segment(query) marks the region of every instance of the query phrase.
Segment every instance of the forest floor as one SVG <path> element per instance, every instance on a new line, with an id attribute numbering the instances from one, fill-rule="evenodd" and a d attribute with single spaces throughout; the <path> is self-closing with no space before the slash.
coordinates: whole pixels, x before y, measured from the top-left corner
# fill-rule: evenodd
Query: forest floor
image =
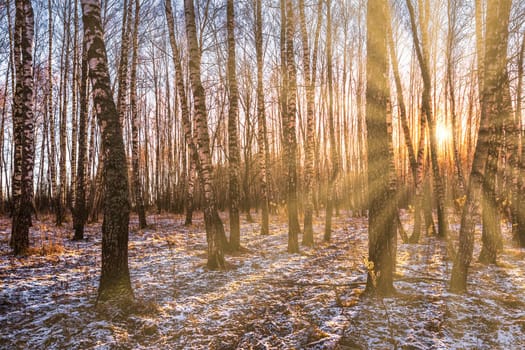
<path id="1" fill-rule="evenodd" d="M 471 268 L 468 295 L 455 295 L 446 291 L 452 263 L 446 259 L 446 244 L 425 236 L 419 245 L 398 244 L 396 281 L 397 297 L 381 299 L 363 298 L 366 275 L 363 259 L 367 254 L 367 220 L 343 213 L 334 220 L 332 242 L 321 243 L 324 220 L 319 218 L 314 221 L 317 247 L 303 248 L 300 254 L 286 254 L 287 232 L 284 216 L 271 216 L 270 236 L 259 236 L 259 224 L 242 221 L 241 242 L 246 252 L 227 256 L 228 270 L 211 272 L 205 268 L 206 244 L 202 217 L 197 214 L 192 227 L 183 227 L 183 217 L 172 215 L 148 216 L 150 228 L 138 230 L 135 216 L 131 223 L 129 264 L 135 296 L 143 305 L 138 312 L 120 313 L 110 308 L 94 307 L 100 268 L 101 224 L 88 225 L 86 242 L 71 242 L 71 223 L 57 229 L 50 218 L 35 222 L 32 232 L 33 256 L 15 257 L 9 254 L 8 242 L 10 219 L 0 218 L 0 349 L 226 349 L 378 349 L 398 348 L 409 349 L 510 349 L 525 348 L 525 251 L 511 247 L 508 227 L 504 230 L 506 242 L 497 266 L 487 267 L 475 262 Z M 410 214 L 404 212 L 402 220 L 406 229 L 411 232 Z M 457 224 L 452 226 L 457 236 Z"/>

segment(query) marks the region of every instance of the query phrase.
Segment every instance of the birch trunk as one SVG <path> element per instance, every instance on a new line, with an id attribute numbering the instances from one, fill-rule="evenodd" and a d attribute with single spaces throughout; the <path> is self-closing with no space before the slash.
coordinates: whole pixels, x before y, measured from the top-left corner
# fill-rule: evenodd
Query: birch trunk
<path id="1" fill-rule="evenodd" d="M 200 71 L 201 57 L 200 50 L 197 39 L 197 30 L 195 22 L 195 12 L 193 0 L 184 0 L 184 4 L 186 25 L 186 34 L 189 51 L 189 64 L 191 85 L 193 92 L 194 110 L 195 116 L 199 169 L 204 198 L 204 216 L 207 236 L 208 248 L 208 267 L 212 269 L 221 268 L 225 267 L 224 254 L 225 235 L 222 221 L 218 214 L 215 196 L 212 185 L 212 165 L 211 161 L 205 93 L 201 80 Z"/>
<path id="2" fill-rule="evenodd" d="M 29 228 L 32 224 L 31 219 L 32 212 L 34 151 L 33 144 L 34 137 L 33 132 L 33 64 L 32 47 L 34 32 L 34 24 L 33 9 L 30 0 L 16 0 L 16 8 L 14 38 L 14 51 L 15 85 L 13 111 L 13 127 L 14 147 L 12 197 L 14 206 L 10 244 L 15 255 L 24 254 L 29 246 Z"/>
<path id="3" fill-rule="evenodd" d="M 131 113 L 132 135 L 132 178 L 135 200 L 135 206 L 139 220 L 139 228 L 143 229 L 147 227 L 147 224 L 142 189 L 142 185 L 139 174 L 140 167 L 139 154 L 139 118 L 137 108 L 137 89 L 136 85 L 137 77 L 138 51 L 138 29 L 140 18 L 140 0 L 135 0 L 135 12 L 132 45 L 132 58 L 130 82 L 130 103 Z"/>
<path id="4" fill-rule="evenodd" d="M 111 92 L 108 65 L 104 40 L 104 35 L 100 15 L 100 2 L 96 0 L 82 0 L 83 20 L 90 80 L 91 82 L 94 108 L 102 134 L 103 149 L 105 154 L 103 163 L 104 183 L 104 218 L 102 226 L 102 268 L 98 291 L 98 301 L 117 300 L 123 305 L 133 299 L 133 292 L 131 286 L 128 264 L 128 242 L 129 210 L 127 167 L 121 124 Z"/>
<path id="5" fill-rule="evenodd" d="M 87 136 L 88 114 L 88 102 L 87 93 L 88 86 L 87 82 L 88 76 L 88 68 L 86 44 L 84 42 L 82 53 L 80 90 L 79 93 L 80 113 L 79 118 L 78 143 L 78 161 L 76 179 L 75 199 L 74 203 L 75 207 L 73 213 L 74 240 L 80 240 L 84 239 L 84 226 L 87 218 L 86 201 L 86 193 L 87 183 L 86 178 L 87 156 Z"/>
<path id="6" fill-rule="evenodd" d="M 227 31 L 228 53 L 227 70 L 229 93 L 228 128 L 229 177 L 229 196 L 230 201 L 229 209 L 230 231 L 230 249 L 237 252 L 240 248 L 240 228 L 239 211 L 240 189 L 239 183 L 240 179 L 240 156 L 238 132 L 238 118 L 239 106 L 238 108 L 239 94 L 236 73 L 235 38 L 234 29 L 235 31 L 235 23 L 234 4 L 233 0 L 227 0 Z"/>
<path id="7" fill-rule="evenodd" d="M 431 96 L 432 86 L 429 67 L 428 40 L 427 29 L 424 24 L 421 25 L 421 42 L 419 39 L 414 10 L 411 0 L 406 0 L 407 5 L 409 12 L 413 38 L 416 54 L 418 60 L 423 81 L 422 108 L 422 113 L 425 117 L 429 130 L 430 151 L 433 179 L 435 188 L 438 222 L 438 237 L 443 238 L 447 237 L 448 226 L 448 222 L 445 211 L 445 191 L 443 181 L 440 175 L 440 171 L 438 162 L 435 117 L 433 117 Z M 420 18 L 420 23 L 425 23 L 425 19 Z M 422 12 L 421 6 L 420 3 L 420 12 Z"/>
<path id="8" fill-rule="evenodd" d="M 314 164 L 315 122 L 314 118 L 315 86 L 315 79 L 318 36 L 321 24 L 322 6 L 322 0 L 319 0 L 317 9 L 318 13 L 315 36 L 314 53 L 314 62 L 310 68 L 310 52 L 306 27 L 305 5 L 303 0 L 299 0 L 300 27 L 303 52 L 303 66 L 306 94 L 306 109 L 307 115 L 306 138 L 304 142 L 305 162 L 304 176 L 305 198 L 304 228 L 302 244 L 306 246 L 314 246 L 314 236 L 312 224 L 313 209 L 313 192 Z"/>
<path id="9" fill-rule="evenodd" d="M 294 45 L 293 41 L 294 35 L 294 18 L 292 0 L 284 0 L 286 3 L 286 62 L 288 83 L 286 88 L 287 92 L 286 118 L 283 121 L 283 127 L 286 131 L 285 135 L 287 162 L 288 177 L 287 182 L 287 197 L 288 219 L 289 230 L 288 239 L 288 253 L 299 253 L 299 246 L 298 235 L 300 231 L 298 220 L 297 180 L 297 142 L 296 138 L 297 88 L 296 71 L 294 57 Z"/>
<path id="10" fill-rule="evenodd" d="M 327 10 L 327 36 L 326 41 L 327 61 L 328 105 L 328 127 L 329 131 L 330 159 L 331 167 L 328 182 L 325 226 L 324 241 L 327 242 L 331 240 L 331 228 L 332 214 L 334 203 L 336 196 L 334 183 L 337 177 L 339 166 L 339 159 L 336 141 L 336 133 L 334 123 L 333 81 L 332 60 L 332 45 L 331 4 L 330 0 L 326 0 Z"/>
<path id="11" fill-rule="evenodd" d="M 73 35 L 73 52 L 72 75 L 72 112 L 71 123 L 72 127 L 71 138 L 71 155 L 70 162 L 71 176 L 68 195 L 67 196 L 67 201 L 68 207 L 70 207 L 73 215 L 75 215 L 74 211 L 76 196 L 77 159 L 78 134 L 79 130 L 78 122 L 78 92 L 79 88 L 78 79 L 78 31 L 79 27 L 78 18 L 78 0 L 74 0 L 73 28 L 74 26 Z"/>
<path id="12" fill-rule="evenodd" d="M 368 161 L 368 171 L 369 235 L 369 255 L 368 260 L 372 263 L 369 267 L 366 291 L 373 294 L 387 295 L 394 292 L 393 281 L 393 245 L 396 229 L 397 206 L 393 199 L 390 183 L 391 177 L 391 164 L 389 148 L 388 111 L 388 101 L 389 97 L 388 76 L 386 12 L 388 4 L 386 0 L 369 0 L 367 7 L 367 42 L 366 89 L 366 114 Z"/>
<path id="13" fill-rule="evenodd" d="M 452 124 L 452 141 L 454 165 L 456 169 L 457 179 L 458 180 L 457 187 L 459 187 L 459 193 L 455 196 L 460 198 L 464 193 L 465 187 L 465 183 L 458 146 L 458 131 L 456 105 L 455 87 L 454 80 L 454 68 L 455 64 L 454 55 L 454 47 L 456 40 L 457 5 L 455 0 L 448 0 L 447 10 L 448 20 L 447 44 L 446 53 L 447 58 L 446 67 L 446 78 L 447 90 L 449 94 Z"/>
<path id="14" fill-rule="evenodd" d="M 65 205 L 66 201 L 67 185 L 67 164 L 66 160 L 67 146 L 67 120 L 68 98 L 69 63 L 70 39 L 71 7 L 71 0 L 69 0 L 64 8 L 64 19 L 63 23 L 65 30 L 65 41 L 62 47 L 63 53 L 63 67 L 61 67 L 62 72 L 61 91 L 61 99 L 62 97 L 61 110 L 59 124 L 59 144 L 60 148 L 59 169 L 60 180 L 58 186 L 56 216 L 56 225 L 60 227 L 65 220 L 66 209 Z"/>
<path id="15" fill-rule="evenodd" d="M 268 147 L 265 105 L 263 86 L 263 48 L 262 25 L 262 9 L 261 0 L 256 0 L 255 19 L 255 43 L 257 67 L 257 84 L 256 88 L 257 102 L 257 121 L 258 125 L 257 134 L 257 140 L 259 151 L 257 155 L 260 175 L 259 178 L 261 202 L 261 235 L 269 235 L 269 213 L 268 176 L 269 152 Z"/>
<path id="16" fill-rule="evenodd" d="M 173 12 L 170 0 L 165 0 L 165 9 L 171 48 L 172 48 L 172 55 L 175 68 L 175 78 L 181 111 L 181 116 L 184 133 L 185 141 L 189 149 L 189 170 L 186 197 L 186 211 L 185 226 L 192 225 L 192 218 L 194 207 L 194 193 L 196 170 L 199 169 L 198 160 L 199 157 L 192 130 L 192 126 L 189 114 L 190 113 L 183 74 L 180 51 L 175 36 L 174 28 Z"/>
<path id="17" fill-rule="evenodd" d="M 48 0 L 48 55 L 47 60 L 48 91 L 47 101 L 49 125 L 48 124 L 49 132 L 50 151 L 49 160 L 49 167 L 51 187 L 51 199 L 55 212 L 55 214 L 58 218 L 58 212 L 60 209 L 58 200 L 58 196 L 56 172 L 56 144 L 55 121 L 53 105 L 53 69 L 52 71 L 53 63 L 52 51 L 53 41 L 53 21 L 52 4 L 51 0 Z"/>
<path id="18" fill-rule="evenodd" d="M 472 258 L 474 243 L 474 216 L 478 209 L 478 201 L 482 192 L 485 175 L 485 167 L 488 157 L 490 130 L 498 115 L 503 98 L 502 94 L 506 83 L 506 57 L 508 38 L 508 28 L 511 4 L 511 0 L 489 0 L 487 14 L 487 36 L 484 59 L 487 64 L 484 70 L 481 104 L 481 118 L 478 139 L 476 145 L 465 205 L 463 209 L 459 239 L 459 249 L 453 267 L 450 284 L 450 288 L 454 292 L 461 293 L 467 291 L 467 276 Z"/>

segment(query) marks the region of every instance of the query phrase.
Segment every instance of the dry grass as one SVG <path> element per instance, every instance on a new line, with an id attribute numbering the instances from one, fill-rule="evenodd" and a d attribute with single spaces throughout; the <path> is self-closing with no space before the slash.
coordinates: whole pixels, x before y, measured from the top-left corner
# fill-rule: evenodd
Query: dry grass
<path id="1" fill-rule="evenodd" d="M 28 248 L 26 252 L 28 256 L 29 255 L 39 255 L 43 256 L 54 255 L 60 255 L 64 253 L 65 249 L 62 243 L 51 241 L 43 241 L 40 246 L 32 247 Z"/>

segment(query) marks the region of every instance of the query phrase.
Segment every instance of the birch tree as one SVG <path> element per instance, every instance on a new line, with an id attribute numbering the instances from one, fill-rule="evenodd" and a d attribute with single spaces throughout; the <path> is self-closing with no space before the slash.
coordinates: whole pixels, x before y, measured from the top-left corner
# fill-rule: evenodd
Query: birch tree
<path id="1" fill-rule="evenodd" d="M 455 258 L 450 283 L 450 287 L 453 292 L 465 292 L 467 288 L 467 277 L 473 253 L 474 242 L 475 214 L 478 210 L 478 202 L 483 193 L 483 189 L 490 137 L 491 128 L 498 118 L 503 100 L 504 90 L 508 77 L 506 71 L 506 57 L 508 41 L 508 27 L 511 4 L 511 0 L 489 0 L 487 10 L 487 35 L 484 56 L 485 63 L 482 82 L 481 111 L 480 127 L 467 189 L 466 201 L 462 211 L 458 254 Z"/>
<path id="2" fill-rule="evenodd" d="M 445 211 L 445 190 L 438 162 L 436 131 L 436 121 L 433 113 L 431 96 L 432 86 L 429 63 L 428 34 L 428 27 L 427 18 L 419 17 L 420 27 L 419 32 L 416 22 L 415 12 L 411 0 L 406 0 L 407 5 L 409 12 L 413 41 L 420 68 L 423 86 L 421 113 L 426 119 L 426 123 L 429 129 L 430 156 L 431 160 L 433 180 L 435 188 L 438 220 L 438 237 L 443 238 L 447 237 L 448 226 L 448 222 Z M 419 10 L 420 14 L 430 12 L 426 9 L 422 9 L 423 5 L 423 1 L 419 0 Z"/>
<path id="3" fill-rule="evenodd" d="M 328 181 L 327 198 L 325 224 L 324 241 L 327 242 L 331 240 L 331 225 L 333 208 L 336 196 L 334 183 L 335 183 L 337 177 L 339 166 L 339 158 L 336 141 L 336 132 L 334 124 L 334 97 L 332 57 L 332 33 L 331 2 L 330 0 L 326 0 L 327 12 L 327 29 L 326 45 L 327 63 L 328 115 L 328 126 L 330 150 L 330 162 L 331 167 Z"/>
<path id="4" fill-rule="evenodd" d="M 77 172 L 75 186 L 76 184 L 75 195 L 74 208 L 73 212 L 74 240 L 80 240 L 84 239 L 84 226 L 87 218 L 86 209 L 86 195 L 87 179 L 86 175 L 87 161 L 87 137 L 88 115 L 88 99 L 87 95 L 88 91 L 88 67 L 86 47 L 86 42 L 83 46 L 81 64 L 81 76 L 79 96 L 80 108 L 79 122 L 78 139 L 78 163 L 76 168 Z"/>
<path id="5" fill-rule="evenodd" d="M 269 234 L 269 206 L 268 183 L 269 159 L 269 153 L 264 93 L 263 88 L 263 47 L 262 24 L 262 7 L 261 0 L 255 0 L 255 46 L 256 54 L 257 76 L 256 94 L 257 96 L 257 121 L 258 125 L 257 134 L 257 142 L 259 149 L 258 155 L 259 174 L 261 209 L 261 234 L 265 235 Z"/>
<path id="6" fill-rule="evenodd" d="M 227 40 L 228 52 L 227 71 L 229 94 L 228 127 L 229 181 L 229 198 L 230 242 L 230 248 L 234 251 L 238 251 L 240 247 L 240 230 L 239 209 L 240 187 L 239 189 L 240 173 L 239 167 L 240 165 L 240 156 L 238 132 L 238 114 L 239 110 L 238 106 L 239 96 L 236 69 L 235 42 L 235 23 L 234 4 L 233 0 L 227 0 Z"/>
<path id="7" fill-rule="evenodd" d="M 145 212 L 142 185 L 139 173 L 140 169 L 139 154 L 139 118 L 137 108 L 137 89 L 136 85 L 137 81 L 138 49 L 138 33 L 140 18 L 140 0 L 135 0 L 135 8 L 132 43 L 132 57 L 130 79 L 130 100 L 132 136 L 132 150 L 131 154 L 132 162 L 132 179 L 134 194 L 135 206 L 139 219 L 139 228 L 143 229 L 147 227 L 146 215 Z"/>
<path id="8" fill-rule="evenodd" d="M 306 138 L 304 142 L 305 162 L 304 177 L 305 199 L 304 227 L 302 244 L 306 246 L 313 246 L 314 242 L 314 234 L 312 225 L 313 205 L 314 160 L 315 126 L 314 114 L 315 90 L 315 82 L 316 74 L 318 34 L 321 25 L 322 5 L 323 1 L 319 0 L 317 8 L 318 13 L 315 36 L 315 41 L 313 53 L 313 63 L 310 68 L 310 52 L 306 24 L 305 7 L 304 0 L 299 0 L 299 20 L 302 44 L 303 62 L 303 66 L 306 94 L 306 111 L 307 115 Z"/>
<path id="9" fill-rule="evenodd" d="M 286 111 L 283 115 L 283 128 L 285 131 L 286 152 L 287 172 L 287 199 L 288 221 L 288 253 L 298 253 L 299 249 L 298 236 L 300 229 L 298 222 L 297 178 L 297 141 L 296 137 L 297 89 L 297 85 L 296 70 L 294 56 L 294 16 L 292 2 L 291 0 L 281 0 L 286 2 L 286 12 L 285 29 L 286 37 L 285 41 L 286 45 L 286 73 L 287 78 L 285 87 L 286 91 Z"/>
<path id="10" fill-rule="evenodd" d="M 92 94 L 94 109 L 102 135 L 103 149 L 105 153 L 103 158 L 104 192 L 102 235 L 102 268 L 98 291 L 97 301 L 117 300 L 125 303 L 133 299 L 128 263 L 128 231 L 130 206 L 128 196 L 127 164 L 123 140 L 122 127 L 111 91 L 108 64 L 102 24 L 100 2 L 96 0 L 81 0 L 83 15 L 84 32 L 89 68 L 89 76 L 92 88 Z"/>
<path id="11" fill-rule="evenodd" d="M 15 88 L 13 99 L 13 126 L 14 146 L 12 194 L 13 205 L 12 220 L 12 227 L 10 243 L 15 255 L 24 254 L 29 246 L 29 228 L 32 224 L 31 216 L 32 210 L 34 153 L 33 146 L 34 131 L 33 100 L 33 50 L 34 22 L 33 9 L 30 0 L 16 0 L 15 9 L 14 48 Z"/>
<path id="12" fill-rule="evenodd" d="M 393 269 L 392 246 L 396 232 L 396 226 L 397 206 L 393 199 L 393 193 L 390 185 L 391 173 L 391 166 L 389 147 L 389 136 L 387 118 L 388 101 L 389 97 L 387 47 L 387 18 L 386 14 L 388 3 L 384 0 L 369 0 L 367 6 L 367 54 L 366 77 L 366 110 L 368 177 L 368 193 L 369 213 L 368 218 L 369 254 L 368 258 L 369 266 L 366 289 L 368 293 L 386 295 L 390 294 L 394 291 L 393 282 Z"/>
<path id="13" fill-rule="evenodd" d="M 184 0 L 184 4 L 186 27 L 186 36 L 189 52 L 189 64 L 191 87 L 193 92 L 194 114 L 196 126 L 196 141 L 198 153 L 199 171 L 205 203 L 203 207 L 208 247 L 208 267 L 212 269 L 221 268 L 225 267 L 224 253 L 225 235 L 222 221 L 218 213 L 216 200 L 211 181 L 212 173 L 212 167 L 210 151 L 210 144 L 208 131 L 207 110 L 206 106 L 205 93 L 201 80 L 200 72 L 201 56 L 197 38 L 197 30 L 195 22 L 195 10 L 193 0 Z"/>

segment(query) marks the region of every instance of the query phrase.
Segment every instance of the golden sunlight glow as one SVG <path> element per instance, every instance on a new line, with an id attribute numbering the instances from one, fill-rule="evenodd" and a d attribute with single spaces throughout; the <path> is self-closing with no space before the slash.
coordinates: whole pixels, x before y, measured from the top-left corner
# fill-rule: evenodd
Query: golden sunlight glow
<path id="1" fill-rule="evenodd" d="M 451 132 L 447 126 L 440 123 L 437 123 L 435 133 L 436 131 L 436 136 L 438 143 L 442 144 L 443 143 L 447 142 L 451 137 Z"/>

